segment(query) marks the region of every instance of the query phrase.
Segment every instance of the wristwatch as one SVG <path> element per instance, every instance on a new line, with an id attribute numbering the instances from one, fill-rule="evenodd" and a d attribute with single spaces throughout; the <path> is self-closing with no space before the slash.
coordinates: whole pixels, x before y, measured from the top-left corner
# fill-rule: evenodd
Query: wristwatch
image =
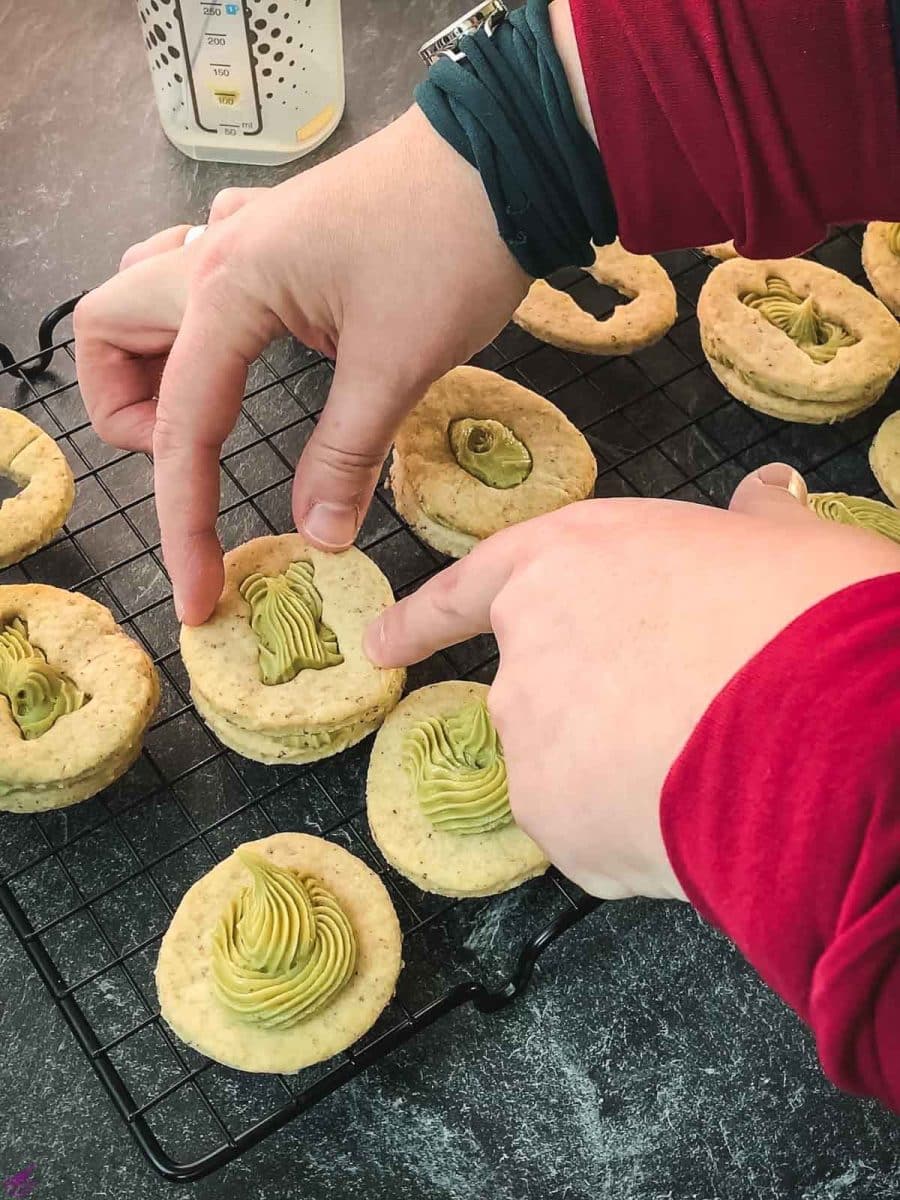
<path id="1" fill-rule="evenodd" d="M 458 62 L 466 57 L 458 48 L 462 38 L 484 27 L 487 36 L 491 36 L 496 28 L 508 15 L 508 9 L 503 0 L 485 0 L 424 44 L 419 52 L 426 65 L 430 66 L 442 56 Z"/>

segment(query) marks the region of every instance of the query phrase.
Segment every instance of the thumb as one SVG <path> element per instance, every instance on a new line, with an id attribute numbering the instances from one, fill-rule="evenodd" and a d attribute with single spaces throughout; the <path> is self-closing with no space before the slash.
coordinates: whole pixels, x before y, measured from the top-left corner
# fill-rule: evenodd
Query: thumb
<path id="1" fill-rule="evenodd" d="M 759 468 L 745 477 L 736 488 L 729 505 L 729 511 L 778 520 L 804 519 L 811 515 L 807 507 L 807 489 L 803 477 L 790 465 L 783 463 L 771 463 Z"/>
<path id="2" fill-rule="evenodd" d="M 419 398 L 418 392 L 376 377 L 369 362 L 352 361 L 339 351 L 331 392 L 315 430 L 305 448 L 297 468 L 292 499 L 293 513 L 297 527 L 312 543 L 325 550 L 341 550 L 351 545 L 365 516 L 397 427 Z"/>

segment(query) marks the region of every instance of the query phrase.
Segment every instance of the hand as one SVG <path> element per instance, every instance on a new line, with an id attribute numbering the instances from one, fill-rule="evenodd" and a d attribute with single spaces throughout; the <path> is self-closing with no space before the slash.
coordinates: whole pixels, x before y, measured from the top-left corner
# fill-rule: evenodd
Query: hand
<path id="1" fill-rule="evenodd" d="M 729 512 L 670 500 L 588 500 L 497 534 L 388 611 L 367 631 L 366 650 L 382 666 L 407 665 L 474 635 L 493 630 L 499 642 L 500 666 L 488 702 L 505 750 L 513 815 L 562 871 L 589 892 L 610 899 L 636 894 L 685 898 L 666 857 L 659 826 L 659 800 L 667 772 L 708 705 L 736 671 L 797 616 L 823 598 L 857 581 L 900 570 L 900 548 L 878 535 L 825 522 L 806 509 L 804 481 L 790 468 L 775 464 L 750 476 L 737 488 Z"/>
<path id="2" fill-rule="evenodd" d="M 397 122 L 343 154 L 274 188 L 224 192 L 213 206 L 207 233 L 184 246 L 187 225 L 165 231 L 127 252 L 120 273 L 83 299 L 75 310 L 76 359 L 82 395 L 97 433 L 119 447 L 153 453 L 162 547 L 180 619 L 192 625 L 207 619 L 223 585 L 221 551 L 215 532 L 219 495 L 219 451 L 238 418 L 248 367 L 271 340 L 288 330 L 309 346 L 336 358 L 335 376 L 327 404 L 298 467 L 293 497 L 294 520 L 309 539 L 324 549 L 342 549 L 352 542 L 366 510 L 397 425 L 435 379 L 479 350 L 499 332 L 524 295 L 529 282 L 497 234 L 493 214 L 477 174 L 431 128 L 417 108 Z"/>

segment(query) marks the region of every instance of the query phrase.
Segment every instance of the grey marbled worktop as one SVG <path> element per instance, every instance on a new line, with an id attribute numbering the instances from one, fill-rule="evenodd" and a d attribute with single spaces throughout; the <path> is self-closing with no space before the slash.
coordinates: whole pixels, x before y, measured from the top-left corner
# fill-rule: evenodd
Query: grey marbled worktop
<path id="1" fill-rule="evenodd" d="M 900 1124 L 875 1106 L 841 1096 L 821 1078 L 807 1034 L 726 944 L 685 907 L 632 902 L 599 910 L 546 956 L 528 996 L 508 1013 L 488 1018 L 463 1009 L 196 1189 L 197 1197 L 303 1197 L 307 1200 L 482 1200 L 886 1200 L 900 1195 Z M 272 171 L 191 163 L 167 144 L 158 126 L 134 9 L 129 0 L 43 0 L 40 4 L 0 4 L 4 75 L 0 112 L 0 337 L 23 354 L 31 349 L 39 316 L 60 300 L 103 279 L 127 244 L 175 221 L 202 221 L 212 195 L 223 186 L 284 178 L 294 167 Z M 148 1200 L 172 1191 L 148 1169 L 5 924 L 0 921 L 0 1182 L 32 1161 L 38 1164 L 36 1197 Z M 403 110 L 419 72 L 414 47 L 462 7 L 461 0 L 344 0 L 349 99 L 343 125 L 321 154 L 352 143 Z"/>

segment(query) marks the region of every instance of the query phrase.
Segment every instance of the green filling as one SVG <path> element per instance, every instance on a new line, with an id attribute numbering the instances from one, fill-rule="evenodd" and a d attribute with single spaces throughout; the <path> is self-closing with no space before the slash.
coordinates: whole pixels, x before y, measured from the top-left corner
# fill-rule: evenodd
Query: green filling
<path id="1" fill-rule="evenodd" d="M 25 623 L 16 617 L 9 625 L 0 628 L 0 692 L 9 702 L 11 713 L 24 739 L 29 740 L 38 738 L 50 730 L 60 718 L 81 708 L 88 699 L 66 676 L 48 663 L 44 654 L 29 642 Z"/>
<path id="2" fill-rule="evenodd" d="M 448 430 L 450 445 L 458 464 L 468 473 L 486 485 L 498 489 L 508 489 L 519 485 L 530 475 L 533 464 L 529 450 L 508 427 L 493 419 L 477 420 L 469 417 L 451 421 Z"/>
<path id="3" fill-rule="evenodd" d="M 251 608 L 250 624 L 259 644 L 259 669 L 262 682 L 267 685 L 277 685 L 290 682 L 304 669 L 322 669 L 343 663 L 335 633 L 322 622 L 323 601 L 313 582 L 314 565 L 306 561 L 298 561 L 290 565 L 285 573 L 275 576 L 249 575 L 241 585 L 240 592 Z"/>
<path id="4" fill-rule="evenodd" d="M 289 1028 L 323 1008 L 346 984 L 354 973 L 358 952 L 355 932 L 337 900 L 318 880 L 267 861 L 243 847 L 235 852 L 253 876 L 251 885 L 242 889 L 218 920 L 213 936 L 212 965 L 214 991 L 221 1003 L 241 1020 L 271 1030 Z"/>
<path id="5" fill-rule="evenodd" d="M 889 225 L 887 233 L 888 246 L 890 251 L 895 255 L 900 257 L 900 222 L 894 222 Z"/>
<path id="6" fill-rule="evenodd" d="M 425 816 L 436 829 L 459 835 L 480 834 L 501 828 L 512 821 L 508 795 L 507 774 L 501 746 L 484 703 L 480 701 L 469 704 L 451 716 L 425 718 L 408 731 L 403 745 L 403 763 L 412 780 L 414 793 Z"/>
<path id="7" fill-rule="evenodd" d="M 777 276 L 769 276 L 766 281 L 766 291 L 761 293 L 747 293 L 741 297 L 742 303 L 756 310 L 767 320 L 787 335 L 815 363 L 821 365 L 832 361 L 840 349 L 857 344 L 859 340 L 838 324 L 822 317 L 811 295 L 804 298 L 792 291 L 787 281 Z"/>
<path id="8" fill-rule="evenodd" d="M 879 501 L 838 492 L 809 494 L 808 506 L 821 518 L 843 524 L 872 530 L 900 544 L 900 511 Z"/>

